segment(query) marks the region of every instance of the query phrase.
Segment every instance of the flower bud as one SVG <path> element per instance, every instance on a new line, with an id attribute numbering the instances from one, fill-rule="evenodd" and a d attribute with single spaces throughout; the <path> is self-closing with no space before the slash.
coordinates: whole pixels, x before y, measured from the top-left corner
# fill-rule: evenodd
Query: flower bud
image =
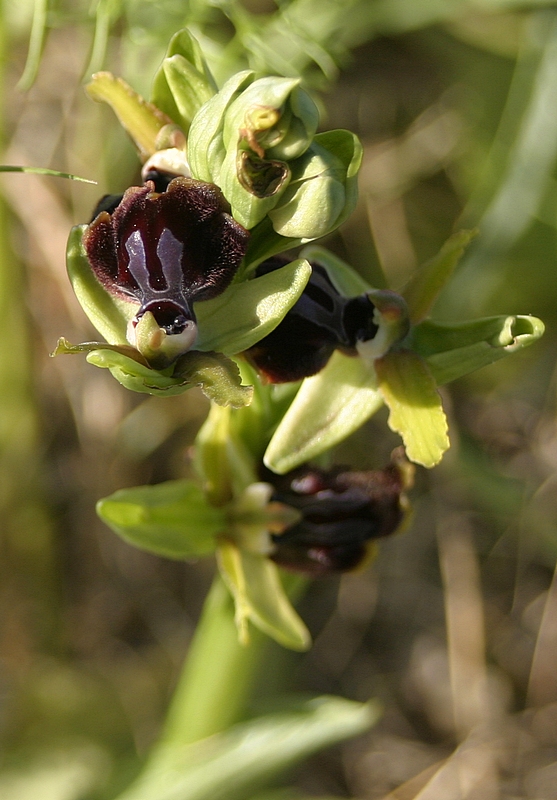
<path id="1" fill-rule="evenodd" d="M 341 469 L 323 470 L 306 466 L 280 479 L 274 477 L 275 489 L 272 500 L 292 507 L 300 513 L 302 519 L 281 533 L 272 535 L 272 541 L 275 548 L 270 557 L 285 568 L 317 576 L 352 570 L 364 562 L 374 540 L 390 535 L 398 529 L 408 512 L 409 506 L 404 492 L 412 483 L 413 469 L 398 450 L 394 452 L 392 461 L 384 470 L 359 472 Z"/>
<path id="2" fill-rule="evenodd" d="M 300 298 L 274 330 L 245 352 L 246 356 L 267 380 L 273 383 L 296 381 L 319 372 L 326 364 L 336 348 L 355 356 L 357 342 L 373 338 L 379 329 L 374 320 L 374 306 L 365 295 L 353 298 L 343 297 L 334 287 L 325 268 L 313 261 L 311 276 Z M 282 267 L 286 260 L 281 257 L 274 257 L 261 264 L 256 271 L 257 275 L 267 274 Z"/>
<path id="3" fill-rule="evenodd" d="M 312 143 L 318 123 L 318 111 L 310 97 L 299 85 L 299 79 L 269 77 L 253 80 L 253 73 L 241 73 L 228 82 L 197 114 L 190 129 L 189 149 L 193 172 L 196 176 L 217 183 L 230 203 L 234 217 L 248 229 L 254 227 L 278 202 L 289 183 L 291 174 L 290 163 L 303 155 Z"/>
<path id="4" fill-rule="evenodd" d="M 262 158 L 278 159 L 288 161 L 297 158 L 305 152 L 312 142 L 317 129 L 319 118 L 317 107 L 309 95 L 301 88 L 299 79 L 272 77 L 266 77 L 256 80 L 240 94 L 230 106 L 225 116 L 223 134 L 224 145 L 227 151 L 238 148 L 239 142 L 245 142 L 250 149 Z"/>
<path id="5" fill-rule="evenodd" d="M 361 144 L 351 132 L 338 130 L 316 136 L 313 143 L 304 155 L 291 164 L 292 174 L 288 188 L 273 209 L 268 212 L 275 231 L 282 236 L 307 241 L 321 237 L 329 233 L 344 221 L 354 209 L 357 198 L 356 176 L 361 160 Z"/>

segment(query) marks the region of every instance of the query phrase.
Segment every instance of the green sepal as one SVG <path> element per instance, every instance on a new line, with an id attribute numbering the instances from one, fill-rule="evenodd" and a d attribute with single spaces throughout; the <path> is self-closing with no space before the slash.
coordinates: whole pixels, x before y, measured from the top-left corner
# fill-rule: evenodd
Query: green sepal
<path id="1" fill-rule="evenodd" d="M 356 430 L 382 406 L 383 398 L 378 390 L 373 366 L 358 356 L 347 356 L 336 350 L 324 369 L 316 375 L 304 380 L 293 402 L 275 431 L 264 456 L 264 464 L 276 473 L 283 474 L 334 446 Z"/>
<path id="2" fill-rule="evenodd" d="M 218 549 L 217 556 L 220 572 L 234 599 L 236 611 L 235 617 L 241 642 L 247 644 L 249 640 L 248 621 L 286 648 L 301 651 L 309 649 L 312 640 L 306 627 L 292 606 L 282 586 L 277 567 L 266 557 L 240 549 L 232 542 L 224 541 Z"/>
<path id="3" fill-rule="evenodd" d="M 296 302 L 302 293 L 311 275 L 311 268 L 308 262 L 302 259 L 298 259 L 273 272 L 248 281 L 234 283 L 218 297 L 196 304 L 194 308 L 198 323 L 198 337 L 195 347 L 200 350 L 216 350 L 228 355 L 233 355 L 246 350 L 276 328 L 287 312 Z"/>
<path id="4" fill-rule="evenodd" d="M 76 296 L 85 313 L 95 328 L 112 345 L 123 345 L 127 344 L 126 334 L 127 324 L 135 315 L 140 305 L 138 301 L 132 300 L 128 301 L 120 297 L 109 294 L 97 279 L 89 263 L 82 240 L 87 225 L 80 225 L 72 228 L 68 239 L 66 255 L 67 272 Z"/>
<path id="5" fill-rule="evenodd" d="M 110 350 L 100 345 L 88 353 L 87 361 L 96 366 L 109 369 L 111 373 L 125 388 L 136 392 L 162 396 L 172 396 L 180 394 L 198 385 L 206 396 L 219 405 L 237 407 L 250 404 L 253 391 L 252 386 L 243 386 L 237 365 L 220 353 L 190 351 L 165 370 L 155 370 L 138 362 L 120 350 Z"/>
<path id="6" fill-rule="evenodd" d="M 154 78 L 152 94 L 152 102 L 178 124 L 186 132 L 194 116 L 202 105 L 217 93 L 217 86 L 205 60 L 198 42 L 186 28 L 177 32 L 170 41 L 166 56 Z"/>
<path id="7" fill-rule="evenodd" d="M 173 121 L 154 105 L 148 102 L 138 94 L 126 83 L 121 78 L 117 78 L 109 72 L 98 72 L 93 75 L 90 83 L 86 85 L 86 90 L 90 97 L 99 102 L 105 102 L 111 107 L 121 124 L 134 142 L 142 159 L 145 160 L 160 148 L 158 144 L 158 139 L 161 129 Z"/>
<path id="8" fill-rule="evenodd" d="M 427 317 L 440 292 L 452 275 L 465 250 L 478 232 L 477 230 L 461 230 L 450 237 L 445 243 L 437 255 L 424 264 L 412 277 L 401 292 L 407 303 L 411 322 L 415 324 Z"/>
<path id="9" fill-rule="evenodd" d="M 544 334 L 545 326 L 541 320 L 532 316 L 498 316 L 450 325 L 438 323 L 426 320 L 414 327 L 403 344 L 424 358 L 438 385 L 442 385 L 465 375 L 533 344 Z"/>
<path id="10" fill-rule="evenodd" d="M 297 247 L 302 243 L 301 239 L 295 239 L 283 237 L 276 232 L 269 217 L 265 217 L 261 222 L 250 231 L 250 236 L 246 253 L 244 258 L 242 267 L 240 269 L 242 278 L 254 271 L 259 264 L 272 256 Z"/>
<path id="11" fill-rule="evenodd" d="M 329 277 L 334 286 L 340 294 L 346 297 L 352 297 L 369 293 L 373 289 L 355 269 L 326 249 L 318 245 L 312 244 L 303 248 L 299 255 L 311 262 L 317 262 L 326 268 Z"/>
<path id="12" fill-rule="evenodd" d="M 449 447 L 448 426 L 434 378 L 423 359 L 414 353 L 401 350 L 389 352 L 375 361 L 375 366 L 379 387 L 389 411 L 388 426 L 394 431 L 399 433 L 403 440 L 409 460 L 429 468 L 435 466 Z"/>
<path id="13" fill-rule="evenodd" d="M 290 163 L 292 177 L 278 204 L 268 213 L 275 231 L 281 236 L 308 241 L 324 236 L 340 225 L 353 212 L 357 199 L 357 185 L 356 178 L 362 156 L 362 147 L 357 137 L 349 131 L 338 130 L 316 135 L 312 144 L 303 156 Z"/>
<path id="14" fill-rule="evenodd" d="M 98 515 L 113 531 L 130 544 L 160 556 L 175 559 L 188 559 L 210 555 L 216 550 L 217 538 L 227 528 L 224 511 L 209 504 L 201 488 L 191 481 L 175 480 L 151 486 L 143 486 L 120 490 L 98 502 L 96 507 Z"/>
<path id="15" fill-rule="evenodd" d="M 226 153 L 222 137 L 225 112 L 241 91 L 251 84 L 255 77 L 255 73 L 249 69 L 235 74 L 225 83 L 221 90 L 200 108 L 191 123 L 188 139 L 188 157 L 193 177 L 200 180 L 215 183 L 220 186 L 220 172 Z"/>

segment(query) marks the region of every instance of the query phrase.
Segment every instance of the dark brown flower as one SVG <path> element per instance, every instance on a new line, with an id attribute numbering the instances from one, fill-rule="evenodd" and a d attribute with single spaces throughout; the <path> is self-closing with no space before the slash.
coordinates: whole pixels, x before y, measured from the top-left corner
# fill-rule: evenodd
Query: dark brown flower
<path id="1" fill-rule="evenodd" d="M 365 295 L 351 298 L 344 297 L 336 290 L 324 267 L 312 261 L 312 275 L 300 298 L 276 328 L 245 353 L 248 359 L 269 382 L 276 383 L 296 381 L 317 373 L 325 366 L 335 349 L 340 348 L 346 353 L 356 356 L 355 344 L 359 340 L 366 340 L 374 337 L 378 329 L 373 319 L 374 306 Z M 257 270 L 258 276 L 282 267 L 286 261 L 283 257 L 274 257 L 262 263 Z"/>
<path id="2" fill-rule="evenodd" d="M 138 307 L 135 323 L 149 310 L 159 325 L 168 334 L 180 334 L 189 321 L 196 322 L 192 303 L 211 298 L 223 292 L 231 282 L 245 253 L 249 233 L 227 213 L 227 206 L 219 189 L 211 184 L 184 177 L 177 177 L 170 181 L 165 191 L 156 192 L 154 183 L 148 180 L 143 187 L 132 187 L 127 190 L 118 204 L 108 202 L 108 210 L 101 210 L 84 233 L 83 242 L 91 266 L 102 285 L 112 294 L 137 301 Z"/>
<path id="3" fill-rule="evenodd" d="M 404 491 L 411 483 L 411 467 L 396 450 L 392 462 L 383 470 L 360 472 L 337 468 L 332 470 L 304 467 L 282 478 L 272 477 L 276 489 L 271 499 L 297 509 L 303 517 L 300 521 L 279 535 L 272 536 L 275 549 L 270 557 L 281 566 L 317 576 L 354 569 L 366 559 L 371 542 L 394 533 L 405 517 L 408 506 Z"/>

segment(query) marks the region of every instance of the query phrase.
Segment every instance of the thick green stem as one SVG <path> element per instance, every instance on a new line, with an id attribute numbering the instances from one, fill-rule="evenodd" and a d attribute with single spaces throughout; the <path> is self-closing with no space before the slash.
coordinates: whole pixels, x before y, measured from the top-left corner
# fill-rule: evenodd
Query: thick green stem
<path id="1" fill-rule="evenodd" d="M 206 600 L 204 610 L 189 651 L 167 718 L 160 741 L 152 757 L 155 761 L 159 750 L 168 745 L 188 744 L 228 728 L 242 716 L 256 670 L 259 664 L 268 639 L 252 627 L 248 646 L 240 644 L 234 618 L 233 602 L 221 579 L 217 576 Z"/>

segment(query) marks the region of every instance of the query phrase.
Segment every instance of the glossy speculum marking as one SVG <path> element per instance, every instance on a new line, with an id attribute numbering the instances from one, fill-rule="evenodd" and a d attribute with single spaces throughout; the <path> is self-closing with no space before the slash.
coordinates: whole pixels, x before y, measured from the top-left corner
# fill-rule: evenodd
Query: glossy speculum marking
<path id="1" fill-rule="evenodd" d="M 130 187 L 118 201 L 118 196 L 109 196 L 100 201 L 99 211 L 85 232 L 83 242 L 91 266 L 97 278 L 110 293 L 137 303 L 136 322 L 149 310 L 159 325 L 168 335 L 181 334 L 189 322 L 196 322 L 193 303 L 212 298 L 223 292 L 231 282 L 245 253 L 249 233 L 228 214 L 228 207 L 219 189 L 215 185 L 184 177 L 176 177 L 168 182 L 163 191 L 156 191 L 157 186 L 162 189 L 167 180 L 147 181 L 143 187 Z"/>

